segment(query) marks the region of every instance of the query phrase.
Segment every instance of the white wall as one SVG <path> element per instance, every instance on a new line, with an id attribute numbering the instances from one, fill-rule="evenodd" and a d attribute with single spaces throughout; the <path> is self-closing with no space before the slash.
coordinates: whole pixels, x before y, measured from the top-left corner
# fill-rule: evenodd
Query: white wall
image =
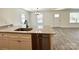
<path id="1" fill-rule="evenodd" d="M 77 12 L 76 11 L 79 12 L 79 10 L 73 10 L 75 11 L 68 10 L 62 10 L 60 11 L 46 11 L 40 12 L 43 14 L 44 18 L 43 17 L 44 22 L 44 26 L 45 26 L 49 27 L 47 26 L 52 27 L 79 27 L 79 24 L 73 24 L 69 23 L 70 19 L 70 12 L 75 12 L 73 11 Z M 36 25 L 36 19 L 35 14 L 31 13 L 31 14 L 30 18 L 32 27 L 36 27 L 37 23 Z M 61 16 L 58 18 L 54 18 L 54 14 L 59 14 Z"/>
<path id="2" fill-rule="evenodd" d="M 59 24 L 61 18 L 57 19 L 57 17 L 55 20 L 54 15 L 54 14 L 58 14 L 59 13 L 61 15 L 61 12 L 57 11 L 41 11 L 43 12 L 39 12 L 43 14 L 43 18 L 44 24 L 42 24 L 46 27 L 59 27 L 60 26 L 60 22 Z M 36 25 L 36 15 L 33 13 L 32 12 L 30 18 L 32 27 L 36 27 L 37 23 Z M 60 17 L 61 17 L 62 16 L 60 16 Z"/>
<path id="3" fill-rule="evenodd" d="M 30 24 L 30 12 L 23 9 L 17 9 L 17 13 L 19 20 L 20 24 L 22 24 L 21 14 L 25 14 L 26 19 L 27 18 L 29 26 Z"/>
<path id="4" fill-rule="evenodd" d="M 53 23 L 54 22 L 50 20 L 52 20 L 52 13 L 50 12 L 39 12 L 43 14 L 43 18 L 44 24 L 42 25 L 52 27 L 51 23 L 52 25 Z M 31 23 L 31 27 L 37 27 L 37 22 L 36 15 L 33 13 L 31 13 L 30 19 Z"/>
<path id="5" fill-rule="evenodd" d="M 34 13 L 31 13 L 20 8 L 0 8 L 0 27 L 2 25 L 13 24 L 17 26 L 18 25 L 22 25 L 21 18 L 21 14 L 24 13 L 29 21 L 29 25 L 32 27 L 36 27 L 37 26 L 36 19 L 37 21 L 36 16 Z M 41 12 L 43 15 L 44 26 L 49 27 L 79 27 L 79 24 L 70 24 L 69 21 L 70 20 L 69 15 L 70 12 L 79 12 L 79 8 L 78 10 L 70 10 L 56 11 L 43 11 Z M 60 17 L 58 18 L 54 18 L 54 14 L 60 14 Z"/>
<path id="6" fill-rule="evenodd" d="M 60 27 L 79 27 L 79 24 L 77 23 L 71 24 L 73 23 L 68 22 L 70 21 L 70 12 L 75 12 L 77 10 L 72 11 L 73 10 L 63 10 L 65 11 L 61 11 L 60 22 Z M 77 11 L 77 12 L 78 12 L 79 11 Z"/>
<path id="7" fill-rule="evenodd" d="M 23 24 L 21 22 L 21 15 L 22 13 L 26 14 L 28 20 L 30 15 L 28 14 L 30 13 L 20 8 L 0 8 L 0 26 L 10 24 L 16 25 L 15 26 Z"/>
<path id="8" fill-rule="evenodd" d="M 36 28 L 37 25 L 36 20 L 37 22 L 36 15 L 33 13 L 31 13 L 30 16 L 30 21 L 31 27 Z"/>

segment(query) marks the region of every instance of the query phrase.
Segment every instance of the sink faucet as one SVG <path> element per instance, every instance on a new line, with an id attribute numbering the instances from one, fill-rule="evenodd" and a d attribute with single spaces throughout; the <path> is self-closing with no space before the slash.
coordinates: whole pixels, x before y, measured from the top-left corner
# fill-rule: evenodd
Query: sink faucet
<path id="1" fill-rule="evenodd" d="M 24 23 L 25 25 L 26 23 L 26 28 L 28 28 L 28 23 L 26 19 Z"/>

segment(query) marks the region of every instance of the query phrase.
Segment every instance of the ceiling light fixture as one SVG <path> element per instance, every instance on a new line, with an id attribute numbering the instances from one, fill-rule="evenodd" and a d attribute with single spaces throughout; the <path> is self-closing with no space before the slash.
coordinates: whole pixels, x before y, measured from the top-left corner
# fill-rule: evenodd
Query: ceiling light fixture
<path id="1" fill-rule="evenodd" d="M 39 15 L 40 13 L 39 14 L 39 9 L 37 8 L 35 12 L 35 15 Z"/>

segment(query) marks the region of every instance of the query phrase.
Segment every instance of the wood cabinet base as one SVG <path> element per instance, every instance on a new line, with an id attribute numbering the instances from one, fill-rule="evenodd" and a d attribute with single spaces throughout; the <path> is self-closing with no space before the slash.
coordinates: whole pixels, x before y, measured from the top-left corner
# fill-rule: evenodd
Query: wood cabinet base
<path id="1" fill-rule="evenodd" d="M 32 49 L 35 50 L 50 50 L 50 35 L 48 34 L 32 34 Z"/>
<path id="2" fill-rule="evenodd" d="M 26 34 L 12 33 L 0 33 L 0 50 L 32 50 L 32 43 L 31 34 Z"/>

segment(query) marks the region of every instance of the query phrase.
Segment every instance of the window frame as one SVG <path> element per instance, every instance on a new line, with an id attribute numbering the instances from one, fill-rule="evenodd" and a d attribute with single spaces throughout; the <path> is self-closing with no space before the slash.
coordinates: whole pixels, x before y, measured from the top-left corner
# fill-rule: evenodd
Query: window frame
<path id="1" fill-rule="evenodd" d="M 43 14 L 42 13 L 38 13 L 40 14 L 36 15 L 37 21 L 37 28 L 42 29 L 44 27 L 43 22 L 44 24 L 43 18 Z"/>
<path id="2" fill-rule="evenodd" d="M 71 12 L 69 16 L 70 16 L 70 21 L 68 22 L 73 24 L 77 23 L 75 24 L 79 23 L 79 18 L 76 18 L 79 16 L 76 14 L 79 14 L 79 13 L 75 12 Z M 74 15 L 75 15 L 75 16 L 74 17 Z M 77 16 L 76 16 L 76 15 L 77 15 Z"/>

